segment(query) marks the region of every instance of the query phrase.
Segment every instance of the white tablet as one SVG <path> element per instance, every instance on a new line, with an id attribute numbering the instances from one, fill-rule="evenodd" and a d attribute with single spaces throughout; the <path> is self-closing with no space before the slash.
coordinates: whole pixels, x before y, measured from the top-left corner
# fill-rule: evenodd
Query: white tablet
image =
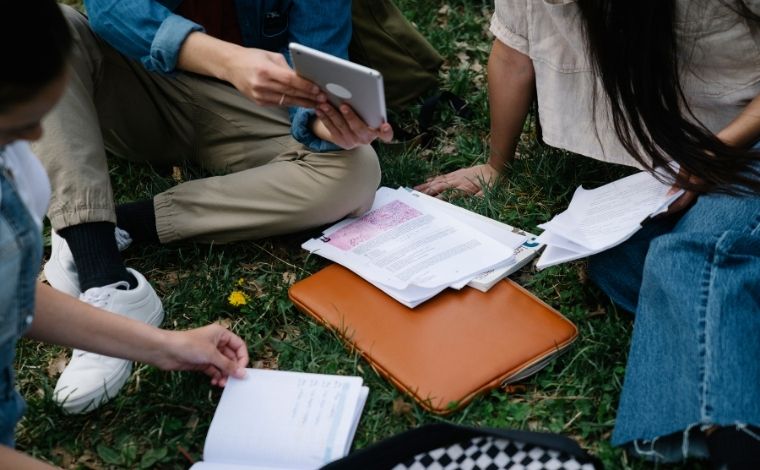
<path id="1" fill-rule="evenodd" d="M 296 43 L 290 43 L 289 47 L 293 63 L 297 74 L 317 84 L 326 94 L 330 103 L 337 107 L 343 103 L 348 103 L 370 128 L 377 128 L 387 120 L 386 114 L 383 79 L 381 74 L 377 71 Z"/>

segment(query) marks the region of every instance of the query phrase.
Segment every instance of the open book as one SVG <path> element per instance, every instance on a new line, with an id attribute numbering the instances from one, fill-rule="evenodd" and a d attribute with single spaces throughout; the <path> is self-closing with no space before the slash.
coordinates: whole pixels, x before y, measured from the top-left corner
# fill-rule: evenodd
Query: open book
<path id="1" fill-rule="evenodd" d="M 316 469 L 348 454 L 368 393 L 360 377 L 354 377 L 255 369 L 247 369 L 247 377 L 241 380 L 231 378 L 225 388 L 209 429 L 204 448 L 203 461 L 192 466 L 191 470 L 297 470 Z"/>
<path id="2" fill-rule="evenodd" d="M 343 265 L 404 305 L 412 308 L 429 299 L 447 288 L 460 289 L 471 283 L 484 290 L 529 260 L 539 246 L 529 241 L 531 235 L 436 199 L 403 188 L 393 189 L 382 187 L 377 191 L 372 209 L 361 217 L 345 219 L 326 230 L 321 237 L 309 240 L 301 246 L 305 249 Z"/>
<path id="3" fill-rule="evenodd" d="M 683 194 L 683 190 L 670 194 L 672 183 L 664 183 L 648 172 L 640 172 L 592 190 L 577 187 L 567 210 L 557 215 L 548 222 L 538 226 L 545 230 L 538 238 L 539 242 L 546 244 L 546 249 L 535 266 L 540 269 L 585 257 L 601 252 L 624 242 L 639 230 L 646 219 L 667 211 L 668 206 Z"/>

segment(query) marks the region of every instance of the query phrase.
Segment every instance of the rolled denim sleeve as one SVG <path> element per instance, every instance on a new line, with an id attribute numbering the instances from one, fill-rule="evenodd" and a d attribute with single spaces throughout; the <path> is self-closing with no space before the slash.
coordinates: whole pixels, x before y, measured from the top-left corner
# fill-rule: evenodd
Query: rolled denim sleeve
<path id="1" fill-rule="evenodd" d="M 325 0 L 318 2 L 306 0 L 294 0 L 289 18 L 289 30 L 290 40 L 341 58 L 348 58 L 348 49 L 352 33 L 351 0 Z M 310 129 L 310 125 L 315 116 L 315 111 L 311 109 L 299 108 L 290 108 L 291 126 L 291 133 L 296 140 L 315 151 L 322 152 L 340 150 L 339 146 L 318 138 Z"/>
<path id="2" fill-rule="evenodd" d="M 169 74 L 175 70 L 182 45 L 189 34 L 195 31 L 203 31 L 202 26 L 174 13 L 165 5 L 154 0 L 84 0 L 93 30 L 113 47 L 123 54 L 142 63 L 146 70 Z"/>

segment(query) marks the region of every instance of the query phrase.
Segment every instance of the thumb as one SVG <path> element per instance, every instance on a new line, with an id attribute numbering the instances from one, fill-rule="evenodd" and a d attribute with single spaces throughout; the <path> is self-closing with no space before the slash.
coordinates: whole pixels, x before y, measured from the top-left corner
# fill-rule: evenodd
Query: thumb
<path id="1" fill-rule="evenodd" d="M 215 349 L 209 362 L 215 367 L 221 371 L 224 376 L 232 376 L 236 378 L 243 378 L 245 375 L 245 370 L 239 366 L 236 362 L 230 359 L 217 349 Z"/>

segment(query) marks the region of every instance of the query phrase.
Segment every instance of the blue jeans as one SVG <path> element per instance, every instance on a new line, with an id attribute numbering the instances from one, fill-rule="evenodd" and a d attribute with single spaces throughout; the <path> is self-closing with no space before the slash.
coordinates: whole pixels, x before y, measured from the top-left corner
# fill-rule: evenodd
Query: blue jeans
<path id="1" fill-rule="evenodd" d="M 16 390 L 13 365 L 17 340 L 21 337 L 31 324 L 34 310 L 34 298 L 36 287 L 36 279 L 41 259 L 42 246 L 40 232 L 18 195 L 9 176 L 0 168 L 0 445 L 13 447 L 15 426 L 22 416 L 25 409 L 25 403 Z"/>
<path id="2" fill-rule="evenodd" d="M 621 307 L 635 314 L 633 337 L 612 442 L 617 445 L 640 441 L 651 441 L 677 433 L 683 458 L 689 454 L 689 434 L 707 426 L 746 425 L 760 426 L 760 196 L 702 195 L 683 216 L 656 220 L 647 225 L 626 243 L 591 258 L 589 262 L 590 277 Z"/>

